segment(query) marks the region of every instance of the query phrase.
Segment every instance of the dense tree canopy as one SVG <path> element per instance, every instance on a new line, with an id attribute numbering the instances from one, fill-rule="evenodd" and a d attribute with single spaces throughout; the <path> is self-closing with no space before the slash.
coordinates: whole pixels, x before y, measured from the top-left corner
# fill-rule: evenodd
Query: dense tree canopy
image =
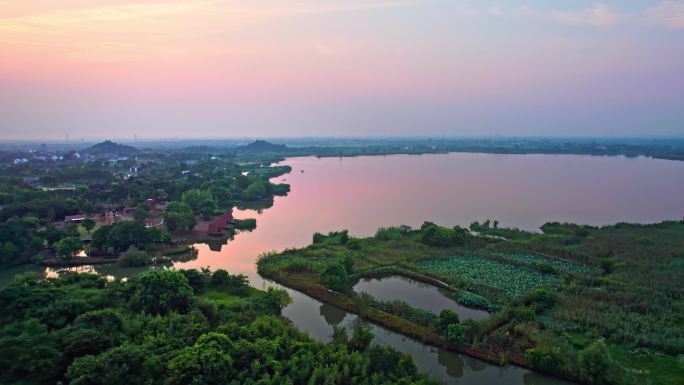
<path id="1" fill-rule="evenodd" d="M 128 281 L 107 282 L 104 278 L 87 274 L 69 274 L 57 279 L 26 280 L 0 290 L 0 306 L 7 311 L 0 313 L 0 383 L 29 385 L 62 383 L 76 385 L 172 384 L 177 385 L 206 384 L 430 384 L 428 380 L 418 375 L 410 358 L 391 349 L 369 345 L 373 335 L 366 329 L 355 331 L 349 342 L 342 344 L 321 344 L 300 333 L 278 315 L 288 294 L 281 290 L 271 290 L 267 293 L 246 287 L 236 292 L 222 286 L 227 282 L 245 285 L 244 280 L 222 273 L 214 280 L 211 273 L 195 271 L 191 273 L 167 270 L 149 272 Z M 197 293 L 193 288 L 200 280 L 211 293 L 210 297 Z"/>
<path id="2" fill-rule="evenodd" d="M 124 221 L 110 225 L 106 225 L 99 228 L 93 232 L 92 241 L 92 246 L 98 250 L 118 252 L 126 251 L 130 246 L 134 246 L 140 249 L 146 249 L 150 244 L 161 241 L 161 232 L 155 228 L 146 228 L 143 224 L 133 221 Z"/>
<path id="3" fill-rule="evenodd" d="M 75 253 L 79 251 L 84 247 L 80 239 L 76 237 L 67 237 L 62 239 L 55 244 L 55 248 L 57 256 L 65 259 L 69 259 L 73 258 Z"/>
<path id="4" fill-rule="evenodd" d="M 188 204 L 179 202 L 172 202 L 168 204 L 164 214 L 164 218 L 167 229 L 171 232 L 179 230 L 185 231 L 190 230 L 196 225 L 196 219 L 192 209 Z"/>

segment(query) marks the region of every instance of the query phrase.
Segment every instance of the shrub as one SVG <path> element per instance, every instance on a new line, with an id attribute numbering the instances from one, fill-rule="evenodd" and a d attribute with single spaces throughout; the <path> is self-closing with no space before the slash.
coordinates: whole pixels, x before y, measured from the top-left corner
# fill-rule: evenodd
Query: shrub
<path id="1" fill-rule="evenodd" d="M 241 292 L 248 287 L 248 278 L 242 274 L 234 275 L 229 274 L 226 270 L 222 269 L 218 269 L 212 274 L 211 279 L 211 286 L 220 286 L 226 289 L 236 292 Z"/>
<path id="2" fill-rule="evenodd" d="M 74 254 L 83 248 L 82 243 L 80 239 L 76 237 L 67 237 L 55 243 L 55 247 L 57 255 L 65 259 L 70 259 L 74 257 Z"/>
<path id="3" fill-rule="evenodd" d="M 439 333 L 443 334 L 447 333 L 449 325 L 454 324 L 460 324 L 460 318 L 458 314 L 450 309 L 445 309 L 440 312 L 437 327 Z"/>
<path id="4" fill-rule="evenodd" d="M 448 326 L 447 331 L 447 341 L 454 343 L 461 343 L 465 341 L 465 326 L 459 323 L 453 323 Z"/>
<path id="5" fill-rule="evenodd" d="M 123 267 L 132 267 L 149 265 L 151 262 L 151 258 L 145 251 L 141 251 L 132 244 L 128 249 L 128 250 L 122 253 L 118 261 L 118 264 Z"/>
<path id="6" fill-rule="evenodd" d="M 304 272 L 310 272 L 314 270 L 312 263 L 303 258 L 299 257 L 295 257 L 288 262 L 284 267 L 283 270 L 293 273 Z"/>
<path id="7" fill-rule="evenodd" d="M 562 356 L 560 349 L 556 347 L 538 347 L 529 349 L 525 353 L 525 357 L 532 366 L 534 368 L 542 370 L 556 372 L 561 368 Z"/>
<path id="8" fill-rule="evenodd" d="M 335 262 L 328 266 L 321 276 L 321 282 L 323 286 L 329 289 L 337 291 L 342 291 L 348 288 L 349 284 L 348 272 L 342 264 L 338 262 Z"/>
<path id="9" fill-rule="evenodd" d="M 322 243 L 326 238 L 325 235 L 322 234 L 318 232 L 315 232 L 313 236 L 313 243 L 316 244 Z"/>
<path id="10" fill-rule="evenodd" d="M 513 316 L 516 320 L 521 321 L 531 321 L 535 319 L 536 315 L 533 309 L 529 307 L 525 306 L 518 306 L 513 309 Z"/>
<path id="11" fill-rule="evenodd" d="M 350 238 L 346 244 L 346 246 L 348 249 L 357 251 L 361 249 L 361 245 L 358 239 L 356 238 Z"/>
<path id="12" fill-rule="evenodd" d="M 242 230 L 252 230 L 256 228 L 256 219 L 252 218 L 249 218 L 245 219 L 241 219 L 243 220 L 236 219 L 233 221 L 233 225 L 235 229 Z"/>
<path id="13" fill-rule="evenodd" d="M 580 352 L 578 362 L 580 370 L 580 377 L 583 382 L 600 385 L 611 383 L 613 367 L 613 362 L 607 347 L 602 338 L 594 342 Z"/>
<path id="14" fill-rule="evenodd" d="M 351 337 L 349 341 L 349 346 L 351 350 L 360 351 L 365 351 L 370 345 L 374 337 L 370 327 L 364 325 L 360 323 L 357 323 L 354 328 Z"/>
<path id="15" fill-rule="evenodd" d="M 427 245 L 437 247 L 446 247 L 463 245 L 467 234 L 465 230 L 457 226 L 452 229 L 450 229 L 427 222 L 421 228 L 421 242 Z"/>
<path id="16" fill-rule="evenodd" d="M 525 304 L 531 307 L 538 313 L 551 308 L 557 303 L 558 299 L 558 295 L 550 290 L 542 288 L 539 288 L 534 290 L 526 296 Z"/>
<path id="17" fill-rule="evenodd" d="M 132 299 L 132 306 L 137 309 L 153 315 L 160 314 L 166 314 L 172 311 L 180 312 L 184 312 L 188 309 L 193 289 L 189 286 L 187 278 L 181 272 L 172 270 L 147 271 L 141 275 L 137 284 L 137 289 Z"/>
<path id="18" fill-rule="evenodd" d="M 190 286 L 196 294 L 200 294 L 204 292 L 209 284 L 212 277 L 208 269 L 204 269 L 201 271 L 194 269 L 189 269 L 185 270 L 181 270 L 181 272 L 186 278 Z"/>
<path id="19" fill-rule="evenodd" d="M 381 227 L 376 231 L 375 238 L 379 240 L 387 241 L 394 240 L 398 240 L 402 238 L 403 234 L 399 227 Z"/>

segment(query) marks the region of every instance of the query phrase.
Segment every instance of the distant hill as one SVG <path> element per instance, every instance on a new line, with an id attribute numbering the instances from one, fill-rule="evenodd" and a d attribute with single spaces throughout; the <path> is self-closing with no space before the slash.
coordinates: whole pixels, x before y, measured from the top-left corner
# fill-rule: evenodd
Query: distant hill
<path id="1" fill-rule="evenodd" d="M 249 144 L 236 147 L 235 150 L 239 152 L 251 153 L 268 152 L 284 152 L 288 150 L 288 146 L 281 144 L 280 145 L 271 143 L 267 141 L 261 140 L 257 140 Z"/>
<path id="2" fill-rule="evenodd" d="M 115 143 L 108 140 L 103 142 L 96 144 L 83 150 L 94 155 L 113 155 L 128 156 L 138 154 L 140 151 L 134 147 L 126 145 Z"/>

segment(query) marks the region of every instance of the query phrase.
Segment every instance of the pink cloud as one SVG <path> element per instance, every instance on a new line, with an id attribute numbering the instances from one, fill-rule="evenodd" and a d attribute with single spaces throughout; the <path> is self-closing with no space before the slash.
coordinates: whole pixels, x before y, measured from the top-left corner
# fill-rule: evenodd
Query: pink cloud
<path id="1" fill-rule="evenodd" d="M 664 1 L 658 5 L 650 8 L 646 11 L 645 16 L 646 21 L 648 24 L 680 29 L 684 29 L 684 1 Z"/>
<path id="2" fill-rule="evenodd" d="M 489 12 L 495 16 L 504 17 L 512 17 L 520 19 L 527 18 L 535 18 L 545 20 L 558 22 L 569 25 L 587 25 L 597 27 L 605 27 L 612 26 L 620 22 L 624 17 L 617 11 L 606 5 L 601 3 L 597 3 L 589 7 L 575 10 L 546 10 L 528 6 L 522 6 L 512 10 L 508 10 L 500 6 L 496 6 L 489 8 Z"/>

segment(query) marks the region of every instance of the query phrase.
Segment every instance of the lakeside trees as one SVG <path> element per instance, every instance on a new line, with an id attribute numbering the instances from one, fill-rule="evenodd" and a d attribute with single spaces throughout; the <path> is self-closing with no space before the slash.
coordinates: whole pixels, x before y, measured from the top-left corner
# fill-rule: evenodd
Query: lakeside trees
<path id="1" fill-rule="evenodd" d="M 97 227 L 93 218 L 110 210 L 117 211 L 125 207 L 132 208 L 132 219 L 143 224 L 149 218 L 159 219 L 158 206 L 170 200 L 164 218 L 169 231 L 188 231 L 194 228 L 197 214 L 209 219 L 221 209 L 228 209 L 237 203 L 244 205 L 259 204 L 276 194 L 283 194 L 290 190 L 288 185 L 273 185 L 267 179 L 290 171 L 289 167 L 279 166 L 271 167 L 271 157 L 256 162 L 246 153 L 238 157 L 218 156 L 202 153 L 189 153 L 179 150 L 165 150 L 160 152 L 150 151 L 136 151 L 137 159 L 126 156 L 99 158 L 78 159 L 73 157 L 55 162 L 35 160 L 18 165 L 0 163 L 1 174 L 0 181 L 0 267 L 24 263 L 49 257 L 57 242 L 68 236 L 80 236 L 75 225 L 62 223 L 66 216 L 81 214 L 94 216 L 83 221 L 83 228 L 89 233 Z M 254 222 L 245 222 L 245 229 L 251 228 Z M 146 205 L 149 200 L 154 200 L 155 207 Z M 183 206 L 179 203 L 189 204 L 190 210 Z"/>
<path id="2" fill-rule="evenodd" d="M 167 228 L 170 232 L 174 232 L 178 230 L 183 231 L 187 231 L 192 230 L 196 224 L 195 216 L 190 205 L 179 202 L 172 202 L 168 204 L 164 213 L 164 220 Z"/>
<path id="3" fill-rule="evenodd" d="M 43 249 L 43 240 L 37 231 L 38 227 L 38 219 L 30 217 L 12 219 L 0 224 L 0 264 L 5 265 L 10 265 L 29 260 L 34 255 Z"/>
<path id="4" fill-rule="evenodd" d="M 73 258 L 76 252 L 82 250 L 83 245 L 80 239 L 76 237 L 66 237 L 55 243 L 55 247 L 57 256 L 68 260 Z"/>
<path id="5" fill-rule="evenodd" d="M 143 224 L 133 221 L 125 221 L 110 225 L 106 225 L 99 228 L 93 233 L 92 240 L 92 247 L 100 251 L 106 252 L 111 254 L 126 251 L 133 245 L 139 249 L 145 249 L 153 243 L 162 241 L 162 235 L 161 231 L 155 228 L 146 228 Z"/>

